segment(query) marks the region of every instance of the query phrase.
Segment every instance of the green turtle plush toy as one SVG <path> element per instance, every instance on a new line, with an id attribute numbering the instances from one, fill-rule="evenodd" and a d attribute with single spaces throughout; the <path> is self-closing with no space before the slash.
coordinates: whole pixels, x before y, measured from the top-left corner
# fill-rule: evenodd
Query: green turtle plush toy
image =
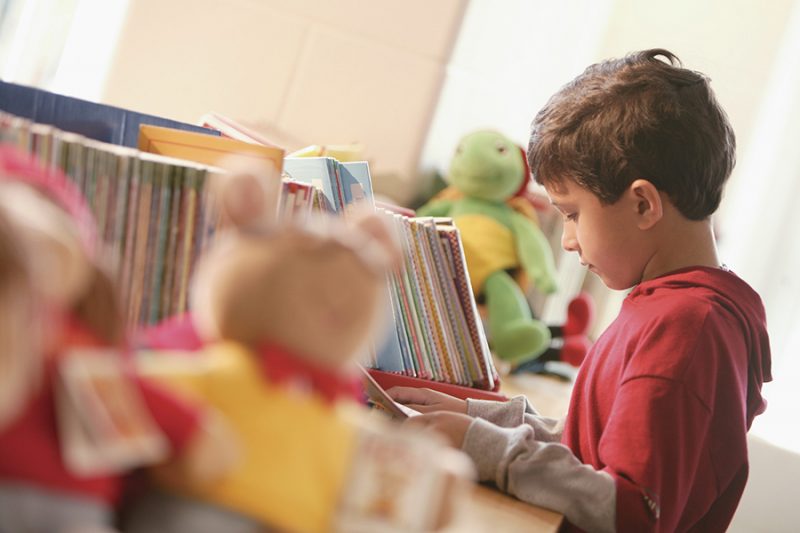
<path id="1" fill-rule="evenodd" d="M 524 150 L 499 132 L 478 130 L 463 137 L 458 145 L 449 170 L 449 181 L 459 194 L 454 198 L 435 198 L 417 211 L 418 216 L 441 216 L 452 217 L 461 234 L 467 265 L 475 297 L 485 297 L 489 333 L 493 351 L 499 358 L 514 363 L 538 357 L 550 347 L 551 333 L 547 326 L 533 317 L 523 291 L 509 272 L 520 268 L 538 291 L 548 295 L 556 290 L 554 261 L 549 243 L 536 224 L 529 218 L 512 208 L 507 202 L 525 191 L 531 178 Z"/>

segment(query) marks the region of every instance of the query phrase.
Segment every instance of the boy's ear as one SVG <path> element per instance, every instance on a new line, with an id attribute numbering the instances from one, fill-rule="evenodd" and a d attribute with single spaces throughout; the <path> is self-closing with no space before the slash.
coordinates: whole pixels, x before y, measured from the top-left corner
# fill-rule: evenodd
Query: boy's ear
<path id="1" fill-rule="evenodd" d="M 637 179 L 632 182 L 628 190 L 635 209 L 638 222 L 639 229 L 646 230 L 652 228 L 663 216 L 663 202 L 661 194 L 655 186 L 650 181 L 643 179 Z"/>

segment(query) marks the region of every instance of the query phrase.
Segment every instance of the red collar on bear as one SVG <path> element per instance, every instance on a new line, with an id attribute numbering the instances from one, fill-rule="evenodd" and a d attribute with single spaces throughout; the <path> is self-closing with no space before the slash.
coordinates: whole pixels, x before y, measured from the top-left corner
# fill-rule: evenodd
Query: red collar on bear
<path id="1" fill-rule="evenodd" d="M 359 403 L 363 403 L 363 388 L 358 376 L 351 376 L 337 375 L 329 369 L 310 363 L 304 358 L 274 344 L 262 344 L 257 351 L 262 369 L 268 380 L 276 385 L 295 386 L 301 389 L 307 389 L 318 395 L 327 403 L 333 403 L 341 399 L 354 400 Z"/>

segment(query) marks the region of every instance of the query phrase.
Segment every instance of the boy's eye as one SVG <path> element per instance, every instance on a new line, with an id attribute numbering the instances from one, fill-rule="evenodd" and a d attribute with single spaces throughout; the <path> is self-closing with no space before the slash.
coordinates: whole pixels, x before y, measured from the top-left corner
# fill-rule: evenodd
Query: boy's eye
<path id="1" fill-rule="evenodd" d="M 564 214 L 564 218 L 568 221 L 573 221 L 577 220 L 578 216 L 578 214 L 576 213 L 566 213 L 568 214 Z"/>

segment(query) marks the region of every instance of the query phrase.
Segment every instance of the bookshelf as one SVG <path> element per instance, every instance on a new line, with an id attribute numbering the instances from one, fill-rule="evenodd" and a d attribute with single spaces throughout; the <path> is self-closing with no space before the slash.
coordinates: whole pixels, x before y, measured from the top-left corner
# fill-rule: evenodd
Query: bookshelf
<path id="1" fill-rule="evenodd" d="M 0 139 L 32 153 L 45 165 L 62 170 L 82 191 L 94 213 L 106 251 L 106 259 L 118 280 L 129 329 L 141 329 L 189 311 L 188 288 L 197 258 L 213 240 L 222 223 L 207 193 L 206 182 L 220 170 L 210 165 L 220 153 L 235 151 L 237 142 L 251 156 L 267 159 L 285 172 L 279 207 L 280 219 L 301 219 L 316 209 L 345 217 L 350 204 L 360 200 L 372 201 L 372 184 L 367 162 L 341 162 L 329 157 L 285 158 L 279 148 L 249 144 L 193 126 L 165 122 L 178 130 L 163 128 L 164 120 L 148 115 L 0 82 L 0 92 L 10 97 L 2 105 L 21 115 L 0 114 Z M 404 265 L 387 280 L 387 295 L 393 326 L 384 338 L 376 339 L 374 353 L 368 365 L 375 369 L 374 377 L 384 385 L 431 386 L 459 395 L 501 400 L 498 378 L 472 294 L 458 231 L 449 219 L 419 218 L 382 209 L 404 250 Z M 76 126 L 84 135 L 51 125 Z M 139 139 L 132 140 L 132 124 L 140 129 Z M 45 125 L 30 118 L 48 120 Z"/>
<path id="2" fill-rule="evenodd" d="M 130 328 L 154 324 L 188 310 L 188 283 L 198 256 L 211 243 L 222 224 L 207 193 L 206 182 L 220 170 L 208 165 L 149 153 L 95 139 L 8 113 L 0 113 L 0 142 L 10 143 L 31 153 L 47 165 L 61 170 L 78 185 L 94 212 L 107 257 L 119 281 Z M 386 211 L 405 250 L 405 265 L 388 280 L 387 289 L 395 326 L 386 342 L 374 352 L 375 377 L 395 384 L 441 386 L 449 393 L 486 399 L 500 399 L 498 380 L 471 291 L 458 231 L 448 219 L 416 218 Z M 342 164 L 323 157 L 327 172 L 310 177 L 297 169 L 311 161 L 288 162 L 289 176 L 284 180 L 278 215 L 284 218 L 301 218 L 312 210 L 341 212 L 362 193 L 372 192 L 367 164 Z M 514 532 L 513 523 L 537 531 L 556 531 L 561 516 L 478 487 L 471 495 L 470 516 Z M 113 123 L 120 116 L 116 111 L 97 120 Z"/>

